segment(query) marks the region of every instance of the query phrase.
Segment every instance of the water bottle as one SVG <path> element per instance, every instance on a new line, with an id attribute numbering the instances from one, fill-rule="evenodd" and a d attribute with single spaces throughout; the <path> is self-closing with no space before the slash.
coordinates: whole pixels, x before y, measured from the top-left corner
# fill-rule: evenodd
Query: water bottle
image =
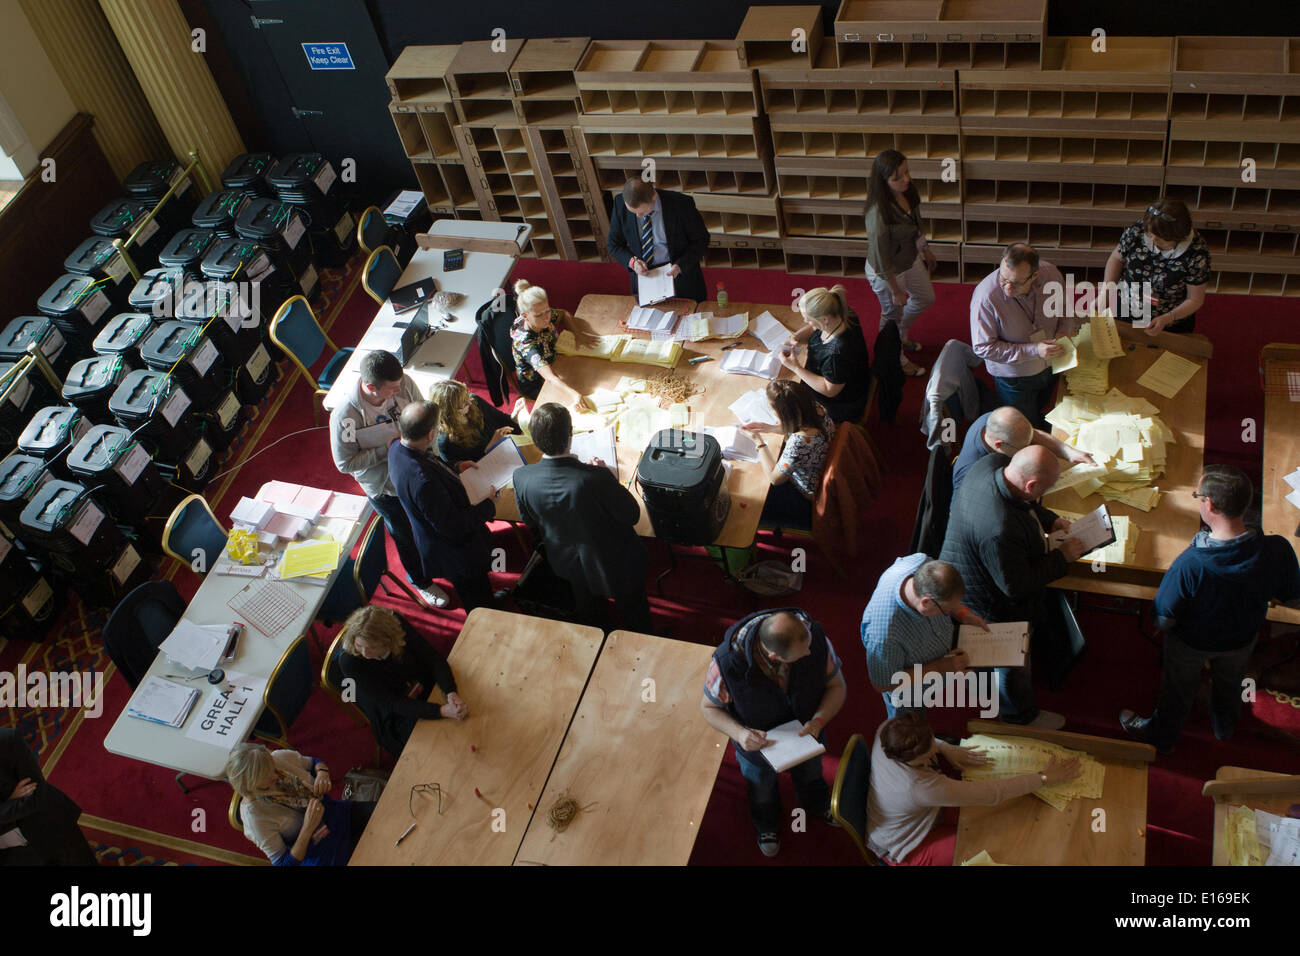
<path id="1" fill-rule="evenodd" d="M 728 296 L 723 283 L 720 282 L 716 284 L 716 301 L 719 308 L 725 310 L 728 305 Z"/>

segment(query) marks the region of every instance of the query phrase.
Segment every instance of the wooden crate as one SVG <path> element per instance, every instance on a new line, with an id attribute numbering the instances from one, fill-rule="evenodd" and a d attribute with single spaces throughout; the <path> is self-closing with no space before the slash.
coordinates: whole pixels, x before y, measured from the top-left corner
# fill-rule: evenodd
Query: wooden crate
<path id="1" fill-rule="evenodd" d="M 409 46 L 404 49 L 386 75 L 386 82 L 398 111 L 415 111 L 431 107 L 446 110 L 451 102 L 452 92 L 445 76 L 459 50 L 458 45 L 436 45 L 432 46 Z"/>
<path id="2" fill-rule="evenodd" d="M 1045 35 L 1047 0 L 842 0 L 834 23 L 838 61 L 841 66 L 869 66 L 873 68 L 970 69 L 1037 68 L 1041 65 L 1042 41 Z"/>
<path id="3" fill-rule="evenodd" d="M 817 5 L 798 6 L 750 6 L 736 37 L 737 48 L 741 65 L 752 68 L 780 66 L 811 67 L 816 63 L 823 44 L 824 30 L 821 7 Z M 801 52 L 794 51 L 795 30 L 802 30 L 806 41 L 806 49 Z"/>
<path id="4" fill-rule="evenodd" d="M 514 98 L 514 106 L 519 122 L 526 125 L 540 125 L 550 127 L 564 127 L 576 123 L 579 112 L 579 92 L 572 72 L 581 60 L 589 42 L 589 38 L 548 38 L 527 40 L 508 71 Z"/>
<path id="5" fill-rule="evenodd" d="M 584 115 L 638 115 L 672 119 L 683 116 L 754 116 L 759 113 L 760 100 L 753 71 L 741 66 L 734 41 L 710 40 L 610 41 L 592 41 L 575 73 Z"/>

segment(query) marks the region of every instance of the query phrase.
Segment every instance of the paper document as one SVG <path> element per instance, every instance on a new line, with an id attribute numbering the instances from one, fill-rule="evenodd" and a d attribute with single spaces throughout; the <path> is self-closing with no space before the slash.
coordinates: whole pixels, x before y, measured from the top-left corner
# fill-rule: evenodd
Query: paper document
<path id="1" fill-rule="evenodd" d="M 200 625 L 182 618 L 159 647 L 169 660 L 184 668 L 207 671 L 217 666 L 227 641 L 227 625 Z"/>
<path id="2" fill-rule="evenodd" d="M 1292 490 L 1300 490 L 1300 469 L 1297 470 L 1287 475 L 1283 476 L 1283 479 Z"/>
<path id="3" fill-rule="evenodd" d="M 355 521 L 359 520 L 369 505 L 366 496 L 337 492 L 333 492 L 323 513 L 324 517 Z"/>
<path id="4" fill-rule="evenodd" d="M 736 349 L 726 353 L 721 362 L 721 369 L 726 373 L 744 374 L 771 380 L 776 378 L 780 371 L 781 364 L 774 354 L 750 350 Z"/>
<path id="5" fill-rule="evenodd" d="M 979 853 L 962 863 L 961 866 L 1010 866 L 1010 864 L 996 863 L 986 849 L 979 852 Z"/>
<path id="6" fill-rule="evenodd" d="M 233 524 L 255 532 L 263 530 L 267 524 L 275 515 L 275 508 L 271 503 L 251 498 L 243 497 L 232 511 L 230 517 Z"/>
<path id="7" fill-rule="evenodd" d="M 593 430 L 580 432 L 575 431 L 572 437 L 571 453 L 580 461 L 587 463 L 596 458 L 600 459 L 616 478 L 618 478 L 618 467 L 615 434 L 613 425 Z"/>
<path id="8" fill-rule="evenodd" d="M 1300 402 L 1300 372 L 1294 371 L 1286 371 L 1289 401 L 1294 402 Z"/>
<path id="9" fill-rule="evenodd" d="M 675 327 L 678 321 L 678 314 L 672 311 L 665 311 L 637 306 L 632 309 L 627 321 L 627 327 L 631 330 L 654 333 L 671 332 Z"/>
<path id="10" fill-rule="evenodd" d="M 1064 350 L 1061 354 L 1052 357 L 1050 363 L 1052 372 L 1059 374 L 1075 368 L 1079 364 L 1075 344 L 1069 337 L 1062 336 L 1054 342 Z"/>
<path id="11" fill-rule="evenodd" d="M 1300 509 L 1300 490 L 1295 490 L 1285 495 L 1285 500 L 1296 508 Z"/>
<path id="12" fill-rule="evenodd" d="M 460 476 L 471 504 L 476 504 L 488 498 L 492 487 L 503 489 L 511 484 L 514 471 L 526 463 L 512 437 L 508 436 L 497 444 L 478 462 L 477 467 L 467 469 Z"/>
<path id="13" fill-rule="evenodd" d="M 1137 383 L 1168 398 L 1173 398 L 1195 374 L 1200 367 L 1198 363 L 1189 360 L 1175 353 L 1166 350 L 1147 370 L 1142 376 L 1137 379 Z"/>
<path id="14" fill-rule="evenodd" d="M 126 712 L 131 716 L 174 727 L 181 727 L 199 695 L 199 690 L 151 675 L 136 689 L 127 705 Z"/>
<path id="15" fill-rule="evenodd" d="M 261 708 L 267 681 L 265 677 L 256 677 L 227 671 L 223 682 L 216 685 L 203 684 L 202 698 L 196 709 L 196 717 L 186 729 L 186 737 L 200 742 L 231 749 L 249 735 L 254 720 Z"/>
<path id="16" fill-rule="evenodd" d="M 989 764 L 963 769 L 963 780 L 1000 779 L 1043 770 L 1054 756 L 1062 759 L 1079 758 L 1081 774 L 1072 780 L 1038 788 L 1032 794 L 1059 811 L 1064 811 L 1072 799 L 1079 798 L 1099 798 L 1102 794 L 1105 766 L 1089 753 L 1069 749 L 1050 742 L 1022 737 L 977 734 L 961 741 L 961 746 L 981 747 L 989 758 Z"/>
<path id="17" fill-rule="evenodd" d="M 714 437 L 718 442 L 725 460 L 758 461 L 758 448 L 752 437 L 737 426 L 703 426 L 699 430 Z"/>
<path id="18" fill-rule="evenodd" d="M 754 319 L 751 331 L 764 345 L 772 353 L 778 352 L 792 333 L 780 322 L 768 312 L 764 311 Z"/>
<path id="19" fill-rule="evenodd" d="M 763 389 L 755 389 L 745 393 L 728 407 L 733 412 L 742 424 L 760 423 L 770 425 L 779 425 L 779 420 Z"/>
<path id="20" fill-rule="evenodd" d="M 765 732 L 769 744 L 759 751 L 777 772 L 783 772 L 791 767 L 802 763 L 825 752 L 824 746 L 819 743 L 814 735 L 798 736 L 803 725 L 797 720 L 793 720 Z"/>
<path id="21" fill-rule="evenodd" d="M 387 448 L 390 443 L 398 438 L 398 430 L 395 422 L 382 422 L 360 429 L 355 433 L 358 446 L 364 450 L 380 448 Z"/>
<path id="22" fill-rule="evenodd" d="M 1029 622 L 989 623 L 989 632 L 973 625 L 961 625 L 958 630 L 957 647 L 967 653 L 971 667 L 1020 667 L 1024 665 L 1029 645 Z"/>
<path id="23" fill-rule="evenodd" d="M 682 346 L 680 342 L 671 340 L 659 340 L 638 338 L 629 336 L 618 353 L 611 357 L 613 361 L 621 363 L 633 363 L 650 364 L 670 368 L 675 366 L 682 353 Z"/>
<path id="24" fill-rule="evenodd" d="M 643 306 L 650 305 L 671 298 L 675 295 L 674 278 L 667 274 L 672 264 L 666 264 L 650 270 L 638 277 L 638 303 Z"/>
<path id="25" fill-rule="evenodd" d="M 1255 817 L 1257 839 L 1260 845 L 1268 847 L 1268 855 L 1264 866 L 1300 866 L 1300 819 L 1284 817 L 1261 810 L 1256 810 Z"/>
<path id="26" fill-rule="evenodd" d="M 1258 842 L 1256 822 L 1256 812 L 1250 807 L 1239 805 L 1228 805 L 1224 829 L 1224 843 L 1230 866 L 1263 866 L 1268 851 Z"/>
<path id="27" fill-rule="evenodd" d="M 1124 353 L 1124 347 L 1114 319 L 1111 315 L 1091 316 L 1089 323 L 1092 353 L 1099 359 L 1111 359 L 1121 357 Z"/>
<path id="28" fill-rule="evenodd" d="M 399 220 L 405 220 L 424 200 L 422 192 L 415 190 L 402 190 L 383 212 L 386 219 L 390 217 Z"/>
<path id="29" fill-rule="evenodd" d="M 1086 553 L 1113 543 L 1116 539 L 1111 517 L 1107 506 L 1103 504 L 1083 517 L 1071 522 L 1069 536 L 1078 539 L 1084 544 Z"/>
<path id="30" fill-rule="evenodd" d="M 326 538 L 291 544 L 286 547 L 279 569 L 279 578 L 288 579 L 332 572 L 338 563 L 341 550 L 340 542 L 332 538 Z"/>

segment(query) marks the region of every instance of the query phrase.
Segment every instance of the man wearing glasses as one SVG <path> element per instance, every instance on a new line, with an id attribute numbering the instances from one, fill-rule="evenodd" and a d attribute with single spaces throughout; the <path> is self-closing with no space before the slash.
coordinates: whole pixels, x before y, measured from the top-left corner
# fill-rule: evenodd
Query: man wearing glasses
<path id="1" fill-rule="evenodd" d="M 1008 246 L 997 269 L 981 281 L 972 295 L 970 316 L 972 348 L 983 359 L 1004 404 L 1017 407 L 1036 428 L 1050 430 L 1043 416 L 1043 407 L 1050 399 L 1056 380 L 1049 361 L 1064 351 L 1055 340 L 1075 332 L 1079 322 L 1071 316 L 1049 317 L 1044 309 L 1053 288 L 1063 288 L 1062 274 L 1056 266 L 1040 260 L 1037 252 L 1028 243 L 1014 243 Z"/>
<path id="2" fill-rule="evenodd" d="M 1229 739 L 1241 715 L 1242 683 L 1271 599 L 1292 607 L 1300 606 L 1300 568 L 1293 548 L 1285 538 L 1247 527 L 1243 519 L 1255 492 L 1242 470 L 1229 465 L 1206 465 L 1195 493 L 1202 521 L 1206 526 L 1164 574 L 1153 604 L 1159 628 L 1165 633 L 1161 682 L 1154 714 L 1147 719 L 1126 708 L 1118 715 L 1122 728 L 1132 736 L 1155 746 L 1162 755 L 1172 752 L 1200 687 L 1203 667 L 1208 664 L 1212 677 L 1211 728 L 1217 740 Z"/>

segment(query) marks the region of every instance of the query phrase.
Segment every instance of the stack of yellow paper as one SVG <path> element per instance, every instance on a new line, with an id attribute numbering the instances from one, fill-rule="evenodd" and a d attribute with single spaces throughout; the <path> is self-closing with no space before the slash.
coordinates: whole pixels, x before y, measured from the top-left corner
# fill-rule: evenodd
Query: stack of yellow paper
<path id="1" fill-rule="evenodd" d="M 1241 805 L 1230 805 L 1227 809 L 1224 831 L 1224 839 L 1230 866 L 1263 866 L 1270 852 L 1261 846 L 1258 840 L 1256 814 L 1252 808 Z"/>
<path id="2" fill-rule="evenodd" d="M 607 359 L 613 361 L 631 335 L 612 335 L 598 336 L 593 344 L 579 346 L 572 331 L 564 330 L 556 338 L 556 350 L 558 354 Z"/>
<path id="3" fill-rule="evenodd" d="M 1069 393 L 1085 395 L 1104 395 L 1108 387 L 1108 371 L 1109 359 L 1100 357 L 1096 354 L 1092 342 L 1093 331 L 1091 325 L 1085 323 L 1072 341 L 1075 351 L 1075 365 L 1065 372 Z"/>
<path id="4" fill-rule="evenodd" d="M 617 353 L 610 356 L 612 361 L 622 363 L 639 363 L 671 368 L 675 367 L 682 353 L 682 346 L 679 341 L 646 339 L 629 336 Z"/>
<path id="5" fill-rule="evenodd" d="M 1086 561 L 1099 560 L 1108 565 L 1113 564 L 1118 565 L 1131 564 L 1135 558 L 1139 531 L 1135 522 L 1125 515 L 1111 515 L 1112 529 L 1115 533 L 1116 541 L 1109 545 L 1095 550 L 1083 556 Z M 1072 522 L 1084 516 L 1080 514 L 1063 511 L 1056 511 L 1059 516 Z"/>
<path id="6" fill-rule="evenodd" d="M 341 544 L 333 538 L 324 538 L 289 544 L 286 548 L 280 566 L 280 578 L 287 579 L 311 575 L 327 575 L 336 567 L 341 551 Z"/>
<path id="7" fill-rule="evenodd" d="M 1051 742 L 1021 737 L 977 734 L 960 742 L 963 747 L 977 747 L 984 750 L 989 759 L 989 764 L 963 769 L 963 778 L 969 780 L 1001 779 L 1043 770 L 1054 756 L 1063 760 L 1074 758 L 1080 759 L 1080 774 L 1072 780 L 1039 788 L 1032 793 L 1056 809 L 1063 811 L 1071 800 L 1078 798 L 1098 798 L 1102 795 L 1105 767 L 1090 754 L 1065 748 Z"/>
<path id="8" fill-rule="evenodd" d="M 965 866 L 1010 866 L 1010 864 L 996 863 L 987 850 L 983 850 L 960 865 Z"/>
<path id="9" fill-rule="evenodd" d="M 1165 472 L 1168 444 L 1174 443 L 1174 434 L 1156 415 L 1157 408 L 1144 399 L 1127 397 L 1117 389 L 1112 389 L 1103 396 L 1067 395 L 1046 417 L 1051 424 L 1067 433 L 1067 442 L 1091 454 L 1097 465 L 1077 465 L 1065 470 L 1051 491 L 1073 487 L 1081 499 L 1098 492 L 1106 500 L 1117 500 L 1143 511 L 1150 511 L 1159 502 L 1159 491 L 1150 483 Z"/>

